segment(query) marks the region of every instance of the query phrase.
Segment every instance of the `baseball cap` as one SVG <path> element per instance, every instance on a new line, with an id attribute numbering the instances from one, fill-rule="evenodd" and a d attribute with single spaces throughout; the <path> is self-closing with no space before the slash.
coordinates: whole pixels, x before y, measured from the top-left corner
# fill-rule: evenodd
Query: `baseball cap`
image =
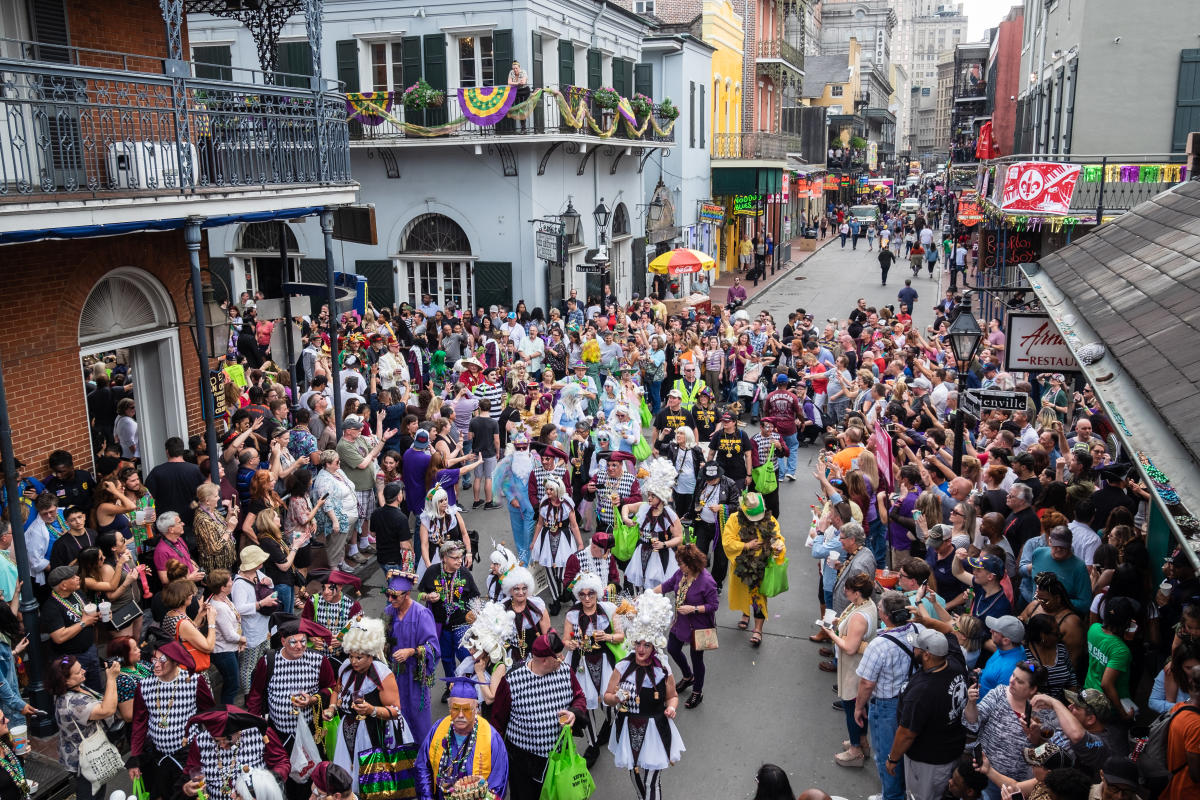
<path id="1" fill-rule="evenodd" d="M 943 633 L 930 628 L 926 628 L 917 635 L 915 643 L 915 647 L 919 648 L 926 651 L 935 656 L 946 656 L 948 652 L 948 641 Z"/>
<path id="2" fill-rule="evenodd" d="M 997 371 L 997 365 L 989 363 L 984 366 L 984 373 L 993 373 Z"/>
<path id="3" fill-rule="evenodd" d="M 424 429 L 419 429 L 414 436 L 412 447 L 418 450 L 423 450 L 428 449 L 430 441 L 429 432 Z"/>
<path id="4" fill-rule="evenodd" d="M 931 389 L 932 385 L 930 381 L 923 377 L 919 377 L 910 384 L 910 388 L 919 388 L 927 391 Z"/>
<path id="5" fill-rule="evenodd" d="M 704 477 L 709 480 L 719 478 L 721 474 L 721 466 L 715 462 L 708 462 L 704 467 Z"/>
<path id="6" fill-rule="evenodd" d="M 1114 755 L 1107 758 L 1101 769 L 1104 780 L 1110 785 L 1118 785 L 1131 787 L 1139 796 L 1144 797 L 1148 794 L 1146 788 L 1142 785 L 1140 775 L 1136 764 L 1128 758 Z"/>
<path id="7" fill-rule="evenodd" d="M 976 557 L 969 557 L 966 559 L 968 566 L 972 569 L 985 569 L 997 576 L 1002 576 L 1004 573 L 1004 562 L 996 556 L 987 555 Z"/>
<path id="8" fill-rule="evenodd" d="M 936 524 L 928 529 L 926 541 L 936 541 L 940 542 L 946 540 L 952 532 L 952 528 L 943 524 Z"/>
<path id="9" fill-rule="evenodd" d="M 1016 643 L 1022 642 L 1025 634 L 1024 626 L 1017 617 L 1010 615 L 1006 615 L 998 617 L 985 616 L 985 623 L 989 630 L 996 632 Z"/>
<path id="10" fill-rule="evenodd" d="M 1058 526 L 1051 531 L 1048 537 L 1050 547 L 1072 547 L 1072 537 L 1070 529 L 1064 526 Z"/>
<path id="11" fill-rule="evenodd" d="M 348 415 L 343 421 L 343 428 L 351 428 L 362 429 L 364 426 L 363 419 L 357 415 Z"/>
<path id="12" fill-rule="evenodd" d="M 735 417 L 731 412 L 726 411 L 722 413 L 721 418 L 721 422 L 730 421 L 734 421 Z"/>
<path id="13" fill-rule="evenodd" d="M 778 384 L 783 384 L 788 382 L 788 376 L 784 373 L 779 373 L 775 375 L 774 381 Z"/>
<path id="14" fill-rule="evenodd" d="M 682 399 L 682 393 L 677 389 L 671 389 L 668 393 L 668 398 L 677 398 Z"/>
<path id="15" fill-rule="evenodd" d="M 1106 695 L 1100 690 L 1092 688 L 1085 688 L 1078 692 L 1064 691 L 1064 695 L 1069 704 L 1075 705 L 1088 710 L 1101 720 L 1106 720 L 1111 718 L 1113 714 L 1113 707 Z"/>

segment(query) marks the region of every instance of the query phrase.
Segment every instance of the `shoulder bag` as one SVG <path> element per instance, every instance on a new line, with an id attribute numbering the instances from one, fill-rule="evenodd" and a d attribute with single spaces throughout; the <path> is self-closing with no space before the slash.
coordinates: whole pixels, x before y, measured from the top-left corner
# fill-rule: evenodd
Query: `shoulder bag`
<path id="1" fill-rule="evenodd" d="M 80 774 L 91 783 L 92 792 L 96 793 L 103 784 L 124 770 L 124 762 L 118 749 L 108 739 L 101 725 L 97 723 L 92 733 L 85 737 L 77 723 L 72 722 L 81 738 L 78 748 Z"/>
<path id="2" fill-rule="evenodd" d="M 764 463 L 752 469 L 752 478 L 756 491 L 762 494 L 768 494 L 775 491 L 778 487 L 778 479 L 774 457 L 775 447 L 773 442 L 769 448 L 768 456 Z"/>

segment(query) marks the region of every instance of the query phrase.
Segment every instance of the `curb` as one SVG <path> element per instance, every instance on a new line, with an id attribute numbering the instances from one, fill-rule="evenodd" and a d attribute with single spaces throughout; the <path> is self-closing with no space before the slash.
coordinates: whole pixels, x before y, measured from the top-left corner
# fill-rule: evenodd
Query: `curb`
<path id="1" fill-rule="evenodd" d="M 770 289 L 789 275 L 791 272 L 800 267 L 808 260 L 817 254 L 827 245 L 836 240 L 836 237 L 830 237 L 820 244 L 816 249 L 812 251 L 802 260 L 798 262 L 794 262 L 792 266 L 776 273 L 768 282 L 764 283 L 760 282 L 760 286 L 754 295 L 748 299 L 743 308 L 747 308 L 755 304 L 761 297 L 765 296 Z"/>

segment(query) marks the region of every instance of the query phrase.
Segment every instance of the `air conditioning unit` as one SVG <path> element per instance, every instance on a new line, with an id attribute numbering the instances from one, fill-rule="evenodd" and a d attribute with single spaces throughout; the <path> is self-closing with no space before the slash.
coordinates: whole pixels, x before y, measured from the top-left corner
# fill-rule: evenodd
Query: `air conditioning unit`
<path id="1" fill-rule="evenodd" d="M 180 187 L 181 169 L 178 146 L 174 142 L 126 140 L 109 144 L 106 151 L 106 167 L 109 178 L 118 188 L 133 189 L 171 189 Z M 188 144 L 188 152 L 193 180 L 197 177 L 199 164 L 195 145 Z"/>

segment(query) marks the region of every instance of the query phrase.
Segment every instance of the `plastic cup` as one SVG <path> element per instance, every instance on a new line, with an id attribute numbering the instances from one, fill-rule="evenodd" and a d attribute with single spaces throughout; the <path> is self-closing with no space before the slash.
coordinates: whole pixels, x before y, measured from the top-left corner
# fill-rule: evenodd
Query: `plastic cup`
<path id="1" fill-rule="evenodd" d="M 29 752 L 30 748 L 27 725 L 15 725 L 10 728 L 10 733 L 16 754 L 23 755 Z"/>
<path id="2" fill-rule="evenodd" d="M 105 622 L 109 622 L 111 618 L 112 603 L 108 601 L 104 601 L 98 604 L 98 610 L 100 615 L 100 619 Z"/>
<path id="3" fill-rule="evenodd" d="M 97 608 L 96 604 L 92 603 L 84 604 L 83 610 L 85 614 L 93 614 L 97 612 Z"/>
<path id="4" fill-rule="evenodd" d="M 836 612 L 831 608 L 827 608 L 823 617 L 824 622 L 832 624 L 836 620 L 837 616 Z"/>
<path id="5" fill-rule="evenodd" d="M 143 525 L 145 523 L 146 513 L 144 509 L 138 509 L 135 513 L 135 524 L 139 525 Z"/>

